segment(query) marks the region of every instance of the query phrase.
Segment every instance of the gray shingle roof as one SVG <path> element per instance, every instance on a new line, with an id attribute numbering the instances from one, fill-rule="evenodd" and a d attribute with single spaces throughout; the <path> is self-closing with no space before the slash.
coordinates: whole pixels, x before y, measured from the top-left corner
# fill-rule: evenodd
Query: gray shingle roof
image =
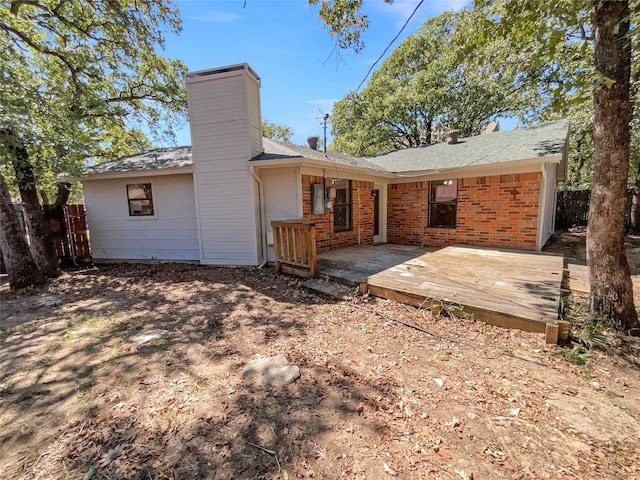
<path id="1" fill-rule="evenodd" d="M 569 124 L 568 120 L 562 120 L 535 126 L 458 139 L 458 143 L 453 145 L 442 143 L 427 146 L 395 151 L 366 158 L 360 158 L 329 152 L 325 153 L 308 147 L 285 143 L 263 138 L 264 152 L 250 160 L 307 159 L 325 161 L 340 165 L 363 167 L 376 171 L 397 173 L 457 168 L 555 156 L 563 153 L 568 132 Z M 112 173 L 162 169 L 189 166 L 193 163 L 190 145 L 155 149 L 144 153 L 94 165 L 88 169 L 90 174 Z"/>
<path id="2" fill-rule="evenodd" d="M 563 153 L 568 132 L 569 120 L 561 120 L 535 126 L 458 139 L 458 143 L 451 145 L 443 143 L 395 151 L 367 158 L 369 162 L 380 168 L 393 172 L 429 171 L 499 163 L 555 156 Z"/>
<path id="3" fill-rule="evenodd" d="M 89 174 L 110 173 L 160 169 L 182 167 L 192 165 L 191 146 L 180 146 L 154 149 L 143 153 L 97 164 L 88 168 Z"/>
<path id="4" fill-rule="evenodd" d="M 308 147 L 275 141 L 268 138 L 263 138 L 263 144 L 264 152 L 261 154 L 251 159 L 252 161 L 297 158 L 304 158 L 314 160 L 328 161 L 342 165 L 346 165 L 357 166 L 381 171 L 381 167 L 375 165 L 366 159 L 354 157 L 333 152 L 328 152 L 325 154 L 321 151 L 312 149 Z"/>

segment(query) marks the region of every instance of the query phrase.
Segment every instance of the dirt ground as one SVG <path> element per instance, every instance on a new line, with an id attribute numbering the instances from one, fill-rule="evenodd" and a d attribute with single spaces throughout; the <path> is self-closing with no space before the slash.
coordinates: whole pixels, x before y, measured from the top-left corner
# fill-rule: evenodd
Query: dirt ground
<path id="1" fill-rule="evenodd" d="M 351 301 L 332 302 L 302 290 L 300 280 L 265 269 L 230 269 L 191 265 L 117 265 L 84 268 L 67 272 L 43 290 L 12 294 L 3 287 L 0 335 L 0 479 L 250 479 L 387 479 L 640 479 L 640 365 L 630 352 L 640 347 L 636 339 L 626 341 L 618 353 L 585 353 L 581 367 L 567 361 L 572 346 L 545 346 L 543 335 L 502 329 L 467 319 L 446 317 L 388 301 L 354 295 Z M 282 354 L 302 371 L 300 379 L 281 388 L 245 382 L 241 372 L 248 360 Z M 552 249 L 566 253 L 580 251 L 580 231 L 560 239 Z M 166 336 L 135 347 L 130 336 L 162 329 Z M 421 327 L 422 331 L 399 323 L 397 319 Z"/>

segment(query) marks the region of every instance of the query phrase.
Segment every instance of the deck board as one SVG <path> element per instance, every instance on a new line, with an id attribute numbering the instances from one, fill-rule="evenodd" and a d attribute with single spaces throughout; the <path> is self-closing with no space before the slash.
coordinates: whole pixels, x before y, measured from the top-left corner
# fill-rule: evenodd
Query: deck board
<path id="1" fill-rule="evenodd" d="M 369 247 L 352 247 L 319 255 L 319 269 L 322 274 L 355 284 L 366 283 L 372 294 L 413 304 L 440 303 L 457 306 L 476 318 L 492 324 L 538 332 L 545 332 L 546 326 L 557 322 L 563 267 L 563 258 L 558 256 L 524 252 L 452 246 L 436 250 L 392 245 Z"/>

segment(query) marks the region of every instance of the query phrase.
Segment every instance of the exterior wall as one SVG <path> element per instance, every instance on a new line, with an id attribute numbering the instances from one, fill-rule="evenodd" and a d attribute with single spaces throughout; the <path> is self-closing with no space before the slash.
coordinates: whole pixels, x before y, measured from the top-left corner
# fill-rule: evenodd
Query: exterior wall
<path id="1" fill-rule="evenodd" d="M 541 173 L 535 172 L 526 174 L 504 175 L 458 179 L 457 228 L 428 228 L 428 205 L 429 181 L 395 184 L 388 186 L 388 242 L 393 243 L 435 247 L 455 244 L 528 250 L 536 250 L 538 215 L 540 196 Z"/>
<path id="2" fill-rule="evenodd" d="M 98 262 L 102 260 L 166 260 L 197 261 L 199 257 L 197 226 L 192 174 L 182 174 L 107 180 L 88 180 L 84 182 L 84 193 L 93 259 Z M 126 184 L 151 183 L 155 216 L 151 217 L 129 217 Z"/>
<path id="3" fill-rule="evenodd" d="M 351 180 L 352 212 L 352 229 L 347 231 L 333 232 L 333 213 L 329 212 L 324 214 L 312 214 L 311 184 L 323 184 L 323 176 L 302 175 L 302 192 L 303 220 L 315 222 L 316 230 L 316 248 L 319 253 L 342 247 L 362 244 L 367 245 L 373 245 L 374 199 L 371 195 L 371 191 L 374 187 L 374 182 L 358 180 Z M 324 178 L 326 189 L 331 188 L 332 178 Z"/>
<path id="4" fill-rule="evenodd" d="M 294 167 L 287 168 L 267 169 L 260 172 L 260 176 L 263 182 L 265 205 L 266 229 L 268 240 L 268 260 L 272 262 L 275 261 L 275 257 L 272 242 L 272 234 L 271 221 L 278 220 L 290 220 L 302 218 L 302 202 L 299 192 L 299 180 L 298 169 Z"/>
<path id="5" fill-rule="evenodd" d="M 249 75 L 245 75 L 245 89 L 248 114 L 247 118 L 248 124 L 249 146 L 250 150 L 249 154 L 249 158 L 255 157 L 263 152 L 262 137 L 261 111 L 259 91 L 260 86 L 256 79 Z"/>
<path id="6" fill-rule="evenodd" d="M 557 197 L 557 180 L 556 175 L 557 169 L 555 165 L 546 163 L 543 167 L 545 171 L 545 175 L 542 181 L 542 187 L 540 199 L 540 218 L 539 220 L 537 250 L 541 250 L 553 233 L 555 228 L 556 205 Z"/>
<path id="7" fill-rule="evenodd" d="M 187 91 L 194 166 L 194 178 L 201 258 L 202 263 L 224 265 L 258 265 L 263 259 L 260 236 L 259 201 L 255 181 L 246 162 L 261 149 L 259 94 L 260 81 L 246 64 L 190 74 L 187 79 Z"/>

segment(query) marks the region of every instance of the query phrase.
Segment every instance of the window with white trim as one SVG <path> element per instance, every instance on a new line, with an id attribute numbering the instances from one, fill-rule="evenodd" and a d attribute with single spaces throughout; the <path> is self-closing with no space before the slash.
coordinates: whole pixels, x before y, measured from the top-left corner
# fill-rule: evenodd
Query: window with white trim
<path id="1" fill-rule="evenodd" d="M 137 184 L 128 184 L 126 185 L 129 210 L 129 216 L 153 216 L 154 214 L 153 196 L 151 183 L 141 183 Z"/>

